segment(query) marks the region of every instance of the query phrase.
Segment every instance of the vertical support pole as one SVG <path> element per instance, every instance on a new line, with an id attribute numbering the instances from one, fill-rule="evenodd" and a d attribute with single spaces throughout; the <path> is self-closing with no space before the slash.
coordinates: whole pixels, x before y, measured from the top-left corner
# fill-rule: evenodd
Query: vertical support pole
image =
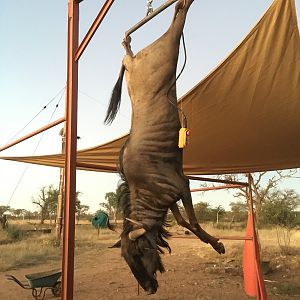
<path id="1" fill-rule="evenodd" d="M 56 233 L 57 245 L 60 245 L 61 240 L 62 226 L 63 215 L 63 211 L 64 193 L 65 171 L 65 167 L 63 166 L 60 170 L 59 192 L 58 197 L 57 209 L 56 228 Z M 60 133 L 62 141 L 62 148 L 61 150 L 63 155 L 65 155 L 65 126 L 61 129 Z"/>
<path id="2" fill-rule="evenodd" d="M 65 176 L 65 192 L 64 215 L 63 257 L 62 266 L 62 300 L 73 300 L 74 275 L 74 255 L 75 233 L 75 209 L 76 187 L 76 173 L 77 139 L 77 128 L 78 72 L 78 64 L 75 60 L 75 54 L 78 47 L 79 25 L 79 4 L 77 0 L 68 0 L 68 38 L 67 61 L 67 86 L 66 121 L 66 141 Z"/>
<path id="3" fill-rule="evenodd" d="M 257 269 L 257 246 L 258 246 L 257 242 L 257 238 L 255 224 L 254 205 L 253 201 L 252 190 L 252 178 L 250 173 L 247 175 L 248 179 L 248 208 L 250 215 L 250 220 L 252 236 L 252 240 L 253 252 L 254 256 L 250 257 L 254 260 L 253 262 L 254 266 L 254 270 L 253 270 L 255 274 L 253 274 L 255 279 L 256 291 L 256 296 L 258 300 L 260 300 L 260 296 L 259 287 L 256 269 Z"/>
<path id="4" fill-rule="evenodd" d="M 252 182 L 253 180 L 251 175 L 249 172 L 248 176 L 249 190 L 249 200 L 250 212 L 252 220 L 253 232 L 253 243 L 255 259 L 255 264 L 257 283 L 257 299 L 260 300 L 267 300 L 267 295 L 264 281 L 261 268 L 260 257 L 260 252 L 257 233 L 256 230 L 256 222 L 254 210 L 253 205 L 252 186 Z"/>

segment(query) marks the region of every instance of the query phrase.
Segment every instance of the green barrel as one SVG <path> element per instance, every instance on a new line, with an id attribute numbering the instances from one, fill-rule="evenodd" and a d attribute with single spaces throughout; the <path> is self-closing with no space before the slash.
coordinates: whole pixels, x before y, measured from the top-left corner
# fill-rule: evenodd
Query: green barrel
<path id="1" fill-rule="evenodd" d="M 96 228 L 107 228 L 108 226 L 108 220 L 109 218 L 107 213 L 103 212 L 98 212 L 92 219 L 92 225 Z"/>

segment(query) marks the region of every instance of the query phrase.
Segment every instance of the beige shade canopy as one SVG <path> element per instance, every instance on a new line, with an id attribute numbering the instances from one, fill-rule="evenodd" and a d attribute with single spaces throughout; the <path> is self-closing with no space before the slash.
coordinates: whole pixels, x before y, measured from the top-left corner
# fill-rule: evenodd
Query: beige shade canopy
<path id="1" fill-rule="evenodd" d="M 184 170 L 186 174 L 209 174 L 242 173 L 300 167 L 300 41 L 294 0 L 275 0 L 263 17 L 236 49 L 213 71 L 203 80 L 181 98 L 183 110 L 187 118 L 191 134 L 188 145 L 184 150 Z M 78 169 L 108 172 L 116 172 L 119 152 L 127 137 L 127 135 L 102 145 L 79 151 L 77 155 Z M 20 157 L 0 157 L 4 159 L 58 167 L 64 167 L 64 157 L 61 153 L 55 155 Z"/>

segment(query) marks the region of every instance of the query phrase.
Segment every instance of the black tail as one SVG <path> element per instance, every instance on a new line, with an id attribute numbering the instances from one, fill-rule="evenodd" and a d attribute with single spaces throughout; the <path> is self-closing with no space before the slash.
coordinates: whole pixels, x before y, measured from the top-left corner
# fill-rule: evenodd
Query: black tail
<path id="1" fill-rule="evenodd" d="M 118 79 L 113 89 L 109 105 L 106 116 L 104 122 L 107 125 L 111 124 L 115 118 L 120 106 L 121 99 L 122 85 L 125 68 L 124 64 L 122 64 Z"/>

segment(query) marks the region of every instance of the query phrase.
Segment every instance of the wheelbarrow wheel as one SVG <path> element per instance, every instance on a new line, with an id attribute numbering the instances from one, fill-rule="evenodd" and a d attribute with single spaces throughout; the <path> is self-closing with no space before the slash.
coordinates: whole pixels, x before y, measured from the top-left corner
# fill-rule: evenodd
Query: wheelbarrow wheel
<path id="1" fill-rule="evenodd" d="M 60 297 L 61 295 L 61 282 L 59 282 L 61 281 L 57 282 L 51 290 L 54 297 Z"/>

